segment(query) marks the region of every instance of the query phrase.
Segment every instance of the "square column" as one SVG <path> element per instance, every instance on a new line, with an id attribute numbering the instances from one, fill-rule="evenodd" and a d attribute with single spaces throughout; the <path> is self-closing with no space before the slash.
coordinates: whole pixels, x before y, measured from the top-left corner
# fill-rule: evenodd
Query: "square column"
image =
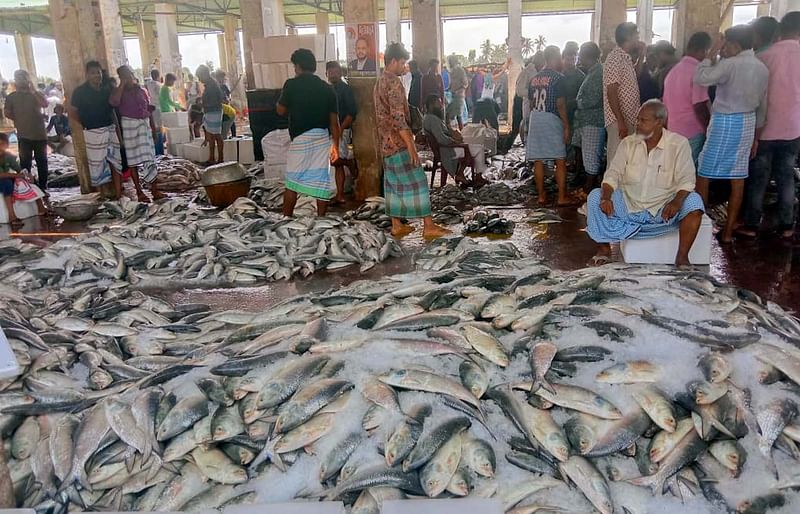
<path id="1" fill-rule="evenodd" d="M 226 38 L 224 33 L 221 33 L 217 35 L 218 54 L 219 60 L 219 69 L 225 70 L 227 74 L 228 65 L 227 58 L 228 58 L 226 46 Z"/>
<path id="2" fill-rule="evenodd" d="M 511 120 L 513 116 L 513 105 L 516 92 L 516 81 L 522 69 L 523 60 L 522 57 L 522 31 L 521 27 L 522 9 L 522 4 L 521 0 L 508 0 L 508 54 L 511 59 L 511 63 L 508 69 L 508 120 Z"/>
<path id="3" fill-rule="evenodd" d="M 379 149 L 376 127 L 376 117 L 373 93 L 377 78 L 367 77 L 353 77 L 348 80 L 357 102 L 358 114 L 353 126 L 353 140 L 355 157 L 358 163 L 359 173 L 355 187 L 356 198 L 360 200 L 381 194 L 381 181 L 382 159 Z M 378 13 L 377 0 L 348 0 L 343 3 L 343 13 L 345 24 L 358 23 L 378 23 Z"/>
<path id="4" fill-rule="evenodd" d="M 441 40 L 441 26 L 439 12 L 439 0 L 415 0 L 412 5 L 412 21 L 413 59 L 415 59 L 424 73 L 427 69 L 427 62 L 434 58 L 442 60 L 440 54 Z"/>
<path id="5" fill-rule="evenodd" d="M 626 0 L 595 0 L 595 12 L 593 18 L 593 23 L 592 40 L 600 46 L 603 56 L 607 55 L 616 45 L 615 36 L 616 27 L 621 23 L 625 22 L 627 18 L 626 10 L 627 6 Z"/>
<path id="6" fill-rule="evenodd" d="M 316 33 L 319 35 L 326 35 L 330 33 L 329 24 L 329 13 L 325 11 L 315 13 L 315 21 Z"/>
<path id="7" fill-rule="evenodd" d="M 384 11 L 386 27 L 386 38 L 388 43 L 395 42 L 401 42 L 401 31 L 400 8 L 400 4 L 399 0 L 384 0 Z"/>
<path id="8" fill-rule="evenodd" d="M 137 23 L 137 31 L 139 42 L 142 65 L 143 72 L 146 76 L 151 69 L 160 69 L 160 62 L 158 41 L 154 22 L 139 20 Z"/>
<path id="9" fill-rule="evenodd" d="M 286 24 L 284 14 L 283 0 L 261 0 L 261 4 L 264 36 L 281 36 L 287 34 Z"/>
<path id="10" fill-rule="evenodd" d="M 246 106 L 246 99 L 244 83 L 244 77 L 242 71 L 242 62 L 238 34 L 239 22 L 238 18 L 233 15 L 225 15 L 224 20 L 224 32 L 222 35 L 223 44 L 225 57 L 225 67 L 223 68 L 226 72 L 229 84 L 231 88 L 231 100 L 236 108 L 241 109 Z"/>
<path id="11" fill-rule="evenodd" d="M 252 55 L 252 40 L 265 37 L 264 29 L 263 14 L 261 4 L 261 0 L 240 0 L 241 22 L 243 37 L 244 64 L 247 89 L 254 89 L 255 85 Z"/>
<path id="12" fill-rule="evenodd" d="M 28 72 L 32 78 L 33 82 L 37 82 L 37 74 L 32 45 L 32 36 L 28 33 L 15 33 L 14 38 L 19 65 L 19 68 Z"/>
<path id="13" fill-rule="evenodd" d="M 678 51 L 683 52 L 692 34 L 699 31 L 705 31 L 713 37 L 720 32 L 722 19 L 720 4 L 706 0 L 677 0 L 672 25 L 672 42 Z"/>
<path id="14" fill-rule="evenodd" d="M 154 5 L 156 24 L 156 28 L 158 35 L 158 44 L 162 74 L 172 73 L 179 77 L 181 85 L 183 83 L 182 62 L 182 60 L 179 48 L 177 27 L 176 8 L 175 4 L 166 4 L 160 3 Z"/>
<path id="15" fill-rule="evenodd" d="M 636 21 L 640 34 L 640 39 L 648 45 L 652 43 L 653 35 L 653 0 L 638 0 L 637 5 L 637 14 Z"/>
<path id="16" fill-rule="evenodd" d="M 61 77 L 67 99 L 69 99 L 74 89 L 85 81 L 84 65 L 90 60 L 97 60 L 114 75 L 116 68 L 127 62 L 122 41 L 122 26 L 116 1 L 106 0 L 49 0 L 49 13 L 55 40 Z M 77 118 L 71 116 L 69 120 L 75 149 L 76 164 L 82 193 L 91 192 L 92 188 L 86 157 L 86 150 L 82 126 Z"/>

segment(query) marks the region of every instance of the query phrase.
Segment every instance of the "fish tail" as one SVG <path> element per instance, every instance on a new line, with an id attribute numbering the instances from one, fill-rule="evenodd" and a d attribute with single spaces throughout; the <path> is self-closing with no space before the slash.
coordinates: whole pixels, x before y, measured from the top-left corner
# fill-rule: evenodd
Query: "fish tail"
<path id="1" fill-rule="evenodd" d="M 625 480 L 628 483 L 642 487 L 646 487 L 650 488 L 654 495 L 660 496 L 663 495 L 665 480 L 657 474 Z"/>

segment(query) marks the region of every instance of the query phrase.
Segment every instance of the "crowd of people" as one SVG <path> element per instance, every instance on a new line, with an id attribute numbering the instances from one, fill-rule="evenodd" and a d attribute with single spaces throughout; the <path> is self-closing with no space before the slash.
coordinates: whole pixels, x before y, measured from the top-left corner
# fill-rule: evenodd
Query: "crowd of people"
<path id="1" fill-rule="evenodd" d="M 199 86 L 191 75 L 183 96 L 176 90 L 177 76 L 168 72 L 163 78 L 158 70 L 152 70 L 142 84 L 128 65 L 116 69 L 116 77 L 111 77 L 98 61 L 90 61 L 85 65 L 86 81 L 74 90 L 66 103 L 59 82 L 47 91 L 42 83 L 35 87 L 27 71 L 19 70 L 14 73 L 13 92 L 3 85 L 3 116 L 13 121 L 19 149 L 19 169 L 30 171 L 35 160 L 37 171 L 36 185 L 46 196 L 48 172 L 47 147 L 59 152 L 68 142 L 71 132 L 70 117 L 79 120 L 83 133 L 92 188 L 113 184 L 114 196 L 118 199 L 122 194 L 124 181 L 131 178 L 139 201 L 151 201 L 141 185 L 148 185 L 153 199 L 158 200 L 164 196 L 158 189 L 156 157 L 165 153 L 165 140 L 161 114 L 188 110 L 183 100 L 187 101 L 195 137 L 203 137 L 203 145 L 210 149 L 207 165 L 224 162 L 224 139 L 227 134 L 236 135 L 236 111 L 231 105 L 231 92 L 222 69 L 213 72 L 203 64 L 196 71 Z M 13 173 L 15 168 L 6 165 L 0 172 Z M 52 105 L 53 114 L 49 118 L 42 113 Z M 9 216 L 13 224 L 19 223 L 12 210 Z M 21 174 L 16 180 L 21 183 L 25 180 Z"/>

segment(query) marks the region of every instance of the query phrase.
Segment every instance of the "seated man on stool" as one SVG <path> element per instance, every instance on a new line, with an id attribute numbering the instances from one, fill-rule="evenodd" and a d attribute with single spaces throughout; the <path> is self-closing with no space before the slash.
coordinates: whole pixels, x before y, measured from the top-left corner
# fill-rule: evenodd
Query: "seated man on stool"
<path id="1" fill-rule="evenodd" d="M 660 100 L 649 100 L 642 105 L 638 112 L 636 134 L 624 139 L 605 174 L 602 187 L 591 192 L 587 201 L 587 233 L 599 246 L 592 264 L 601 265 L 610 261 L 611 252 L 610 243 L 630 239 L 654 238 L 679 228 L 679 247 L 675 261 L 675 265 L 689 265 L 689 253 L 699 230 L 704 209 L 702 198 L 694 192 L 696 174 L 690 146 L 686 138 L 664 129 L 668 113 Z"/>

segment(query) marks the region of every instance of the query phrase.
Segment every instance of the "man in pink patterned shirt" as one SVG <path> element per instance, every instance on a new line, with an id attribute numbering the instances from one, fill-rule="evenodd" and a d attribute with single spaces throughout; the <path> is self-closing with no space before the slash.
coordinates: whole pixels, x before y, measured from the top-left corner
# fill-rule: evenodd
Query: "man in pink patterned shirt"
<path id="1" fill-rule="evenodd" d="M 639 41 L 638 27 L 633 23 L 627 22 L 616 27 L 615 36 L 617 46 L 609 53 L 604 64 L 603 77 L 603 90 L 605 121 L 608 136 L 607 153 L 607 162 L 611 163 L 621 141 L 629 135 L 634 133 L 640 104 L 639 88 L 637 79 L 641 63 L 644 59 L 646 45 Z M 632 55 L 638 52 L 638 61 L 634 63 Z"/>

